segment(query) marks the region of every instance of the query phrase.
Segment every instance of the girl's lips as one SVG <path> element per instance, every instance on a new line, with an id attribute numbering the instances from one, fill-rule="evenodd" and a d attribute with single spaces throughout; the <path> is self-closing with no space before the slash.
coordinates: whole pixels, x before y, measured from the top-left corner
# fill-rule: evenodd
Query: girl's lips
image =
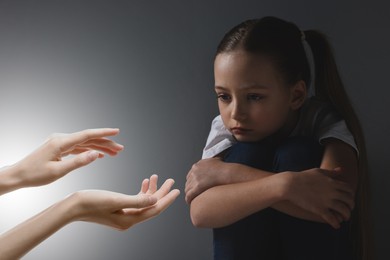
<path id="1" fill-rule="evenodd" d="M 253 130 L 239 127 L 235 127 L 230 129 L 234 136 L 235 135 L 243 135 L 248 133 Z"/>

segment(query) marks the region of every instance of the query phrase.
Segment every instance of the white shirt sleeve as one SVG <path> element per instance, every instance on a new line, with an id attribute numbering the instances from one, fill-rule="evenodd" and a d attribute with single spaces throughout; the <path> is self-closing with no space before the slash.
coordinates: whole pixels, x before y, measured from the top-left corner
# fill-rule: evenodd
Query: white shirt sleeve
<path id="1" fill-rule="evenodd" d="M 228 148 L 231 147 L 235 140 L 233 136 L 225 127 L 223 123 L 220 115 L 214 118 L 211 125 L 211 129 L 205 146 L 203 150 L 202 159 L 211 158 L 219 154 Z"/>
<path id="2" fill-rule="evenodd" d="M 354 148 L 359 155 L 359 152 L 356 143 L 352 134 L 349 130 L 344 120 L 341 120 L 321 130 L 319 134 L 319 140 L 321 144 L 323 140 L 327 138 L 334 138 L 342 141 Z"/>

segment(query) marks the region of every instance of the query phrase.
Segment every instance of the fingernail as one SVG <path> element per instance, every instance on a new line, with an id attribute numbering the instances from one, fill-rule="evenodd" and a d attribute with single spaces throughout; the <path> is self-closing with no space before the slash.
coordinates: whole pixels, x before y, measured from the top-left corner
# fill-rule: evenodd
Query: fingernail
<path id="1" fill-rule="evenodd" d="M 91 150 L 88 154 L 88 157 L 92 160 L 96 160 L 94 159 L 98 158 L 99 154 L 100 153 L 94 150 L 92 152 Z"/>

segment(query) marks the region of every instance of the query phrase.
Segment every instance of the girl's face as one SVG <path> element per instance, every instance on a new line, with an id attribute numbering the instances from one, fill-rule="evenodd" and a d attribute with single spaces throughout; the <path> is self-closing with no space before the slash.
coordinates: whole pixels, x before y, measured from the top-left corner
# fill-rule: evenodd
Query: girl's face
<path id="1" fill-rule="evenodd" d="M 215 89 L 218 99 L 219 110 L 225 126 L 235 137 L 239 141 L 249 142 L 258 141 L 280 130 L 282 132 L 291 131 L 295 124 L 296 116 L 295 112 L 303 103 L 306 93 L 306 89 L 303 81 L 299 81 L 294 86 L 286 85 L 281 76 L 271 63 L 263 56 L 248 53 L 244 51 L 234 51 L 217 55 L 214 65 Z"/>

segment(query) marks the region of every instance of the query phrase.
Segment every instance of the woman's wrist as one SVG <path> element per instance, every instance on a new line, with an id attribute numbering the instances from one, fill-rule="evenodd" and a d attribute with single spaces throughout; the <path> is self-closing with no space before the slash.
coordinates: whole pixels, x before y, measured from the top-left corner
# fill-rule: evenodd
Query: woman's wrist
<path id="1" fill-rule="evenodd" d="M 76 192 L 71 194 L 58 203 L 58 205 L 63 213 L 63 216 L 65 224 L 68 224 L 72 222 L 79 221 L 82 216 L 82 212 L 80 204 L 80 197 L 79 192 Z"/>
<path id="2" fill-rule="evenodd" d="M 20 178 L 22 170 L 18 163 L 13 165 L 9 166 L 0 169 L 0 195 L 1 195 L 23 187 L 23 183 L 21 178 Z"/>

